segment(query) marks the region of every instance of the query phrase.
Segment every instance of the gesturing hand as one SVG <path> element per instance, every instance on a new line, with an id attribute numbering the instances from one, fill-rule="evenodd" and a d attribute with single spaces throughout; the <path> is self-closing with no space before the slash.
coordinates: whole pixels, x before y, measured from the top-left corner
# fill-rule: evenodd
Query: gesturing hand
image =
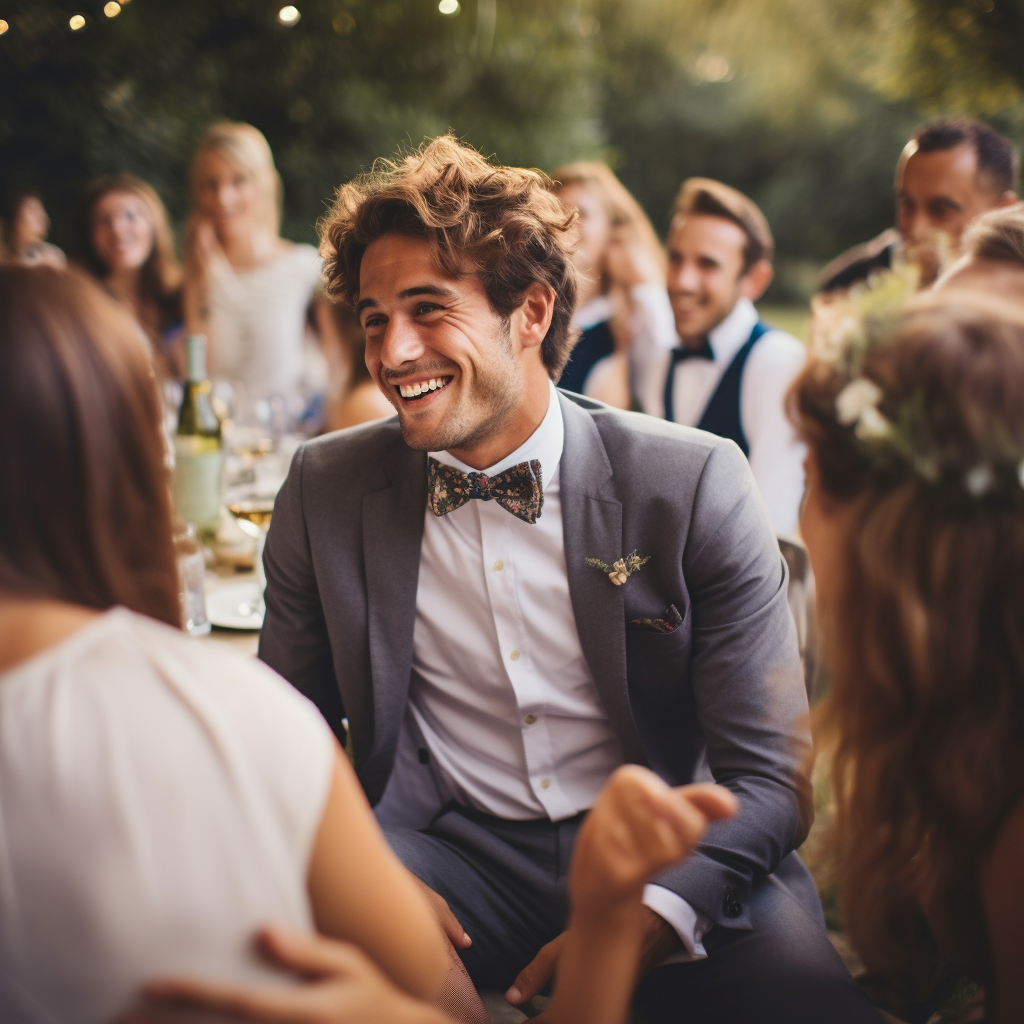
<path id="1" fill-rule="evenodd" d="M 260 934 L 260 943 L 271 958 L 285 967 L 310 978 L 300 986 L 240 986 L 188 979 L 168 979 L 152 982 L 144 988 L 145 1007 L 123 1017 L 117 1024 L 162 1024 L 170 1019 L 165 1012 L 177 1009 L 207 1010 L 249 1021 L 288 1022 L 292 1024 L 452 1024 L 441 1012 L 398 990 L 364 954 L 350 944 L 278 927 L 264 929 Z"/>
<path id="2" fill-rule="evenodd" d="M 734 795 L 720 786 L 703 784 L 672 789 L 647 769 L 631 765 L 620 768 L 612 775 L 580 829 L 570 871 L 569 894 L 574 916 L 596 920 L 631 902 L 639 904 L 644 884 L 659 870 L 686 857 L 696 845 L 709 821 L 732 816 L 738 807 Z M 519 1004 L 540 992 L 552 976 L 565 949 L 570 932 L 564 932 L 539 950 L 532 962 L 522 970 L 505 996 L 508 1001 Z M 668 924 L 647 908 L 641 908 L 642 934 L 640 944 L 643 966 L 650 967 L 682 944 Z"/>
<path id="3" fill-rule="evenodd" d="M 738 807 L 735 795 L 718 785 L 702 784 L 671 788 L 648 769 L 628 764 L 618 769 L 610 778 L 581 827 L 574 852 L 569 878 L 570 903 L 577 909 L 593 913 L 638 894 L 654 873 L 686 857 L 695 848 L 709 821 L 732 816 Z"/>

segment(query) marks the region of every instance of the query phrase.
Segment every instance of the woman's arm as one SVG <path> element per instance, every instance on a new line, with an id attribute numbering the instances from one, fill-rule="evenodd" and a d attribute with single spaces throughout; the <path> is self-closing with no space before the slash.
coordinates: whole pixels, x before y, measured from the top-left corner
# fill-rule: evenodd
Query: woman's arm
<path id="1" fill-rule="evenodd" d="M 406 992 L 429 1001 L 438 995 L 449 966 L 442 933 L 415 880 L 389 849 L 351 768 L 338 749 L 331 786 L 310 861 L 308 885 L 316 926 L 323 934 L 352 943 L 368 955 L 393 982 Z"/>
<path id="2" fill-rule="evenodd" d="M 993 991 L 987 993 L 987 1007 L 994 1024 L 1008 1024 L 1024 1020 L 1024 879 L 1021 867 L 1024 862 L 1024 803 L 1020 803 L 1012 812 L 998 837 L 982 881 L 982 895 L 992 957 L 994 982 Z"/>
<path id="3" fill-rule="evenodd" d="M 615 771 L 580 829 L 569 876 L 570 920 L 561 954 L 553 999 L 542 1019 L 550 1024 L 620 1024 L 627 1019 L 644 935 L 643 888 L 655 872 L 686 857 L 697 843 L 709 821 L 731 816 L 737 809 L 736 797 L 722 787 L 704 784 L 671 789 L 652 772 L 630 764 Z"/>

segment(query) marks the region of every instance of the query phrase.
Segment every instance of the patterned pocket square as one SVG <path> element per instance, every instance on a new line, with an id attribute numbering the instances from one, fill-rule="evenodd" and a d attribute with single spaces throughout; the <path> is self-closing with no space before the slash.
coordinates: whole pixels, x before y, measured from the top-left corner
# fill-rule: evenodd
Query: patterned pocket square
<path id="1" fill-rule="evenodd" d="M 683 618 L 673 603 L 666 610 L 664 618 L 641 618 L 630 620 L 629 627 L 660 633 L 672 633 L 682 624 Z"/>

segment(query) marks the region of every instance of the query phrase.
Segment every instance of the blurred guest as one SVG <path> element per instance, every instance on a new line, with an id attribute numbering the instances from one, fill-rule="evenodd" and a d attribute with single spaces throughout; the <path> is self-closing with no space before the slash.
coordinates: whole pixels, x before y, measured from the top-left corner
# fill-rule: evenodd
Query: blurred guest
<path id="1" fill-rule="evenodd" d="M 75 257 L 108 291 L 132 313 L 150 341 L 158 371 L 165 377 L 180 377 L 183 370 L 180 346 L 182 327 L 181 293 L 182 273 L 176 257 L 166 209 L 154 189 L 145 182 L 127 174 L 98 179 L 89 189 L 84 202 Z"/>
<path id="2" fill-rule="evenodd" d="M 895 178 L 897 229 L 889 229 L 875 239 L 840 255 L 821 272 L 821 292 L 845 289 L 881 270 L 891 269 L 900 258 L 920 265 L 923 285 L 931 284 L 942 270 L 943 256 L 957 256 L 963 232 L 976 217 L 990 209 L 1014 203 L 1020 161 L 1009 140 L 988 125 L 968 117 L 954 120 L 927 122 L 916 129 L 898 159 Z M 936 241 L 939 234 L 945 237 L 945 243 Z M 940 252 L 944 245 L 950 253 Z"/>
<path id="3" fill-rule="evenodd" d="M 632 404 L 630 372 L 640 353 L 670 349 L 674 343 L 671 312 L 665 291 L 665 255 L 651 224 L 640 206 L 606 165 L 595 162 L 577 162 L 561 166 L 552 173 L 553 189 L 562 201 L 578 211 L 578 245 L 574 259 L 580 278 L 579 302 L 572 325 L 581 333 L 557 385 L 627 410 Z"/>
<path id="4" fill-rule="evenodd" d="M 982 214 L 964 235 L 962 256 L 936 284 L 936 289 L 953 288 L 966 288 L 988 292 L 1024 303 L 1024 203 L 1016 204 Z"/>
<path id="5" fill-rule="evenodd" d="M 0 437 L 0 477 L 13 500 L 0 503 L 0 785 L 3 815 L 0 867 L 4 895 L 0 926 L 0 1019 L 12 1023 L 106 1024 L 128 1009 L 142 983 L 156 974 L 185 972 L 280 985 L 296 979 L 263 962 L 250 945 L 255 928 L 266 920 L 355 942 L 399 990 L 396 1001 L 435 997 L 448 966 L 440 932 L 420 891 L 384 843 L 347 760 L 315 708 L 263 665 L 182 633 L 158 393 L 137 329 L 128 314 L 84 276 L 45 269 L 0 268 Z"/>
<path id="6" fill-rule="evenodd" d="M 320 275 L 320 259 L 314 247 L 283 240 L 279 234 L 281 186 L 268 142 L 258 130 L 249 124 L 227 122 L 213 125 L 201 138 L 191 168 L 192 210 L 186 230 L 185 311 L 187 333 L 208 335 L 211 378 L 230 382 L 254 402 L 274 397 L 284 402 L 293 416 L 301 412 L 306 398 L 322 385 L 314 363 L 311 368 L 304 340 L 307 308 Z"/>
<path id="7" fill-rule="evenodd" d="M 868 970 L 889 978 L 905 999 L 914 998 L 934 981 L 943 957 L 985 986 L 986 1021 L 1002 1024 L 1024 1020 L 1024 889 L 1020 869 L 1024 854 L 1024 653 L 1021 641 L 1024 595 L 1024 312 L 1019 304 L 976 293 L 950 290 L 918 297 L 899 317 L 877 317 L 854 330 L 837 360 L 814 359 L 795 384 L 789 401 L 808 450 L 808 486 L 801 526 L 815 574 L 833 686 L 819 738 L 830 742 L 844 923 Z"/>
<path id="8" fill-rule="evenodd" d="M 650 361 L 640 387 L 641 408 L 647 413 L 715 433 L 736 442 L 747 457 L 777 534 L 789 534 L 795 530 L 803 486 L 803 451 L 784 412 L 784 393 L 805 362 L 805 348 L 798 340 L 761 322 L 753 304 L 772 281 L 773 238 L 759 207 L 738 191 L 711 179 L 693 178 L 685 182 L 677 198 L 668 238 L 668 289 L 680 346 Z"/>
<path id="9" fill-rule="evenodd" d="M 373 380 L 365 361 L 365 333 L 355 312 L 349 306 L 320 295 L 315 299 L 312 310 L 314 320 L 328 368 L 324 423 L 324 431 L 337 430 L 393 415 L 395 410 Z"/>
<path id="10" fill-rule="evenodd" d="M 16 190 L 6 194 L 0 207 L 0 225 L 3 231 L 3 245 L 0 249 L 6 249 L 5 259 L 30 266 L 43 265 L 62 268 L 66 265 L 65 255 L 59 248 L 46 241 L 50 226 L 50 220 L 40 197 L 32 192 Z"/>

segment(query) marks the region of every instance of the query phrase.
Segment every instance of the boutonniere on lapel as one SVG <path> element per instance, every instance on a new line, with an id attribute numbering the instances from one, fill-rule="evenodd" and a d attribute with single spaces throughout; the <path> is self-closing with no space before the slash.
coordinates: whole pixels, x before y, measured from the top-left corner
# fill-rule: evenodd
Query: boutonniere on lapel
<path id="1" fill-rule="evenodd" d="M 585 558 L 586 563 L 606 574 L 611 582 L 617 586 L 623 585 L 632 573 L 637 571 L 650 560 L 650 556 L 639 557 L 635 549 L 632 553 L 613 562 L 611 566 L 597 558 Z"/>

